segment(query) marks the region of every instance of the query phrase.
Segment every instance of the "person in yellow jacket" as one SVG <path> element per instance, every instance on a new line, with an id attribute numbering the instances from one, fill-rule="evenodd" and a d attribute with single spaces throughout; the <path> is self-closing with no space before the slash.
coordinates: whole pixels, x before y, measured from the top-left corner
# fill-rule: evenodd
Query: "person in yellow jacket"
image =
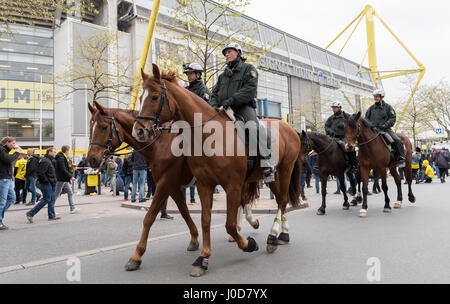
<path id="1" fill-rule="evenodd" d="M 19 204 L 22 199 L 23 204 L 25 204 L 27 190 L 25 188 L 25 183 L 26 177 L 25 179 L 27 160 L 25 159 L 23 154 L 20 154 L 20 155 L 17 161 L 16 160 L 15 168 L 14 173 L 15 171 L 15 186 L 16 200 L 15 204 Z M 21 192 L 22 190 L 22 194 L 21 196 Z"/>
<path id="2" fill-rule="evenodd" d="M 434 173 L 432 168 L 429 164 L 428 160 L 424 160 L 422 164 L 422 168 L 423 167 L 425 171 L 424 182 L 427 183 L 431 183 L 434 176 Z"/>

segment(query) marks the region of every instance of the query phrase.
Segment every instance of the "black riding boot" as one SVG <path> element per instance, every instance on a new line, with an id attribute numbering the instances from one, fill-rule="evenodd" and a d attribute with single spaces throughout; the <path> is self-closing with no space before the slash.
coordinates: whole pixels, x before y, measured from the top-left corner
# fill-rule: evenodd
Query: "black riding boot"
<path id="1" fill-rule="evenodd" d="M 268 133 L 266 128 L 264 124 L 260 123 L 259 126 L 259 137 L 258 146 L 259 152 L 261 156 L 261 167 L 263 168 L 264 182 L 268 184 L 275 181 L 275 166 L 272 159 L 271 137 Z"/>

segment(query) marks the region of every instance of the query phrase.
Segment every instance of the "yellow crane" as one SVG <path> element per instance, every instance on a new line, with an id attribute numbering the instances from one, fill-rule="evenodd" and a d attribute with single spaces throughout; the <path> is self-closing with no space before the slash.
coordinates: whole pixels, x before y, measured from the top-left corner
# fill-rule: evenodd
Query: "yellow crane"
<path id="1" fill-rule="evenodd" d="M 365 18 L 366 22 L 367 46 L 367 50 L 359 67 L 358 73 L 371 73 L 375 86 L 378 86 L 378 80 L 402 76 L 409 74 L 420 73 L 417 82 L 414 87 L 409 98 L 398 119 L 395 128 L 396 131 L 399 125 L 402 120 L 411 101 L 426 70 L 422 63 L 417 59 L 398 37 L 388 26 L 371 5 L 366 5 L 363 11 L 361 11 L 357 17 L 351 21 L 351 23 L 325 48 L 327 49 L 351 27 L 356 22 L 355 26 L 338 54 L 340 55 L 355 31 L 363 19 Z M 419 68 L 416 69 L 390 70 L 382 71 L 378 70 L 375 37 L 375 16 L 415 62 Z M 361 67 L 367 55 L 368 57 L 370 72 L 361 72 Z"/>

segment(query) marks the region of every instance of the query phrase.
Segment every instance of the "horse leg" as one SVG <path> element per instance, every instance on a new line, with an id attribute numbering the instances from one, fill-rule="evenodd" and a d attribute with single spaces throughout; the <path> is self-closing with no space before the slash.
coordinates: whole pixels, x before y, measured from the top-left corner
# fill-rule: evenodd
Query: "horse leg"
<path id="1" fill-rule="evenodd" d="M 281 209 L 281 231 L 282 231 L 278 237 L 278 244 L 280 245 L 284 245 L 288 244 L 290 240 L 289 237 L 289 229 L 288 220 L 286 214 L 286 205 L 283 205 Z"/>
<path id="2" fill-rule="evenodd" d="M 251 226 L 255 229 L 258 229 L 259 227 L 259 220 L 253 215 L 252 211 L 252 207 L 251 203 L 247 203 L 244 207 L 244 212 L 246 216 L 246 219 Z"/>
<path id="3" fill-rule="evenodd" d="M 395 181 L 397 189 L 397 200 L 395 204 L 394 203 L 394 208 L 401 208 L 402 204 L 403 197 L 402 195 L 401 180 L 396 167 L 395 166 L 390 168 L 391 175 L 392 175 Z"/>
<path id="4" fill-rule="evenodd" d="M 237 229 L 239 233 L 241 231 L 242 223 L 243 213 L 243 209 L 242 205 L 240 206 L 239 206 L 237 218 Z M 228 242 L 235 242 L 234 238 L 231 236 L 229 236 Z"/>
<path id="5" fill-rule="evenodd" d="M 140 239 L 137 245 L 134 253 L 125 266 L 126 271 L 133 271 L 139 269 L 142 262 L 142 257 L 146 250 L 149 231 L 157 216 L 163 204 L 168 197 L 168 193 L 162 190 L 163 188 L 163 183 L 160 183 L 160 187 L 158 187 L 155 193 L 150 207 L 145 216 L 143 223 L 143 228 Z"/>
<path id="6" fill-rule="evenodd" d="M 194 266 L 190 274 L 193 277 L 199 277 L 205 274 L 206 270 L 208 269 L 208 265 L 211 254 L 211 242 L 210 235 L 211 217 L 212 201 L 213 197 L 214 187 L 209 186 L 202 183 L 198 182 L 197 187 L 201 202 L 202 210 L 201 223 L 202 221 L 202 248 L 201 255 L 196 259 L 192 265 Z"/>
<path id="7" fill-rule="evenodd" d="M 390 201 L 388 194 L 387 178 L 387 174 L 386 169 L 382 169 L 384 170 L 379 170 L 380 172 L 379 173 L 381 177 L 382 181 L 382 189 L 384 193 L 385 199 L 385 205 L 383 211 L 383 212 L 388 213 L 390 213 L 391 212 Z"/>
<path id="8" fill-rule="evenodd" d="M 360 217 L 366 217 L 367 215 L 368 206 L 367 202 L 368 186 L 369 173 L 369 169 L 365 168 L 361 168 L 361 172 L 362 186 L 363 197 L 362 208 L 360 211 Z"/>
<path id="9" fill-rule="evenodd" d="M 340 182 L 340 189 L 342 192 L 344 197 L 343 210 L 349 210 L 350 204 L 348 202 L 348 197 L 346 191 L 347 191 L 345 185 L 345 177 L 343 174 L 338 177 Z"/>
<path id="10" fill-rule="evenodd" d="M 328 176 L 324 174 L 320 174 L 321 185 L 322 187 L 321 191 L 322 197 L 322 202 L 321 206 L 318 210 L 316 214 L 319 215 L 324 215 L 326 212 L 326 198 L 327 190 L 326 192 L 327 182 Z"/>
<path id="11" fill-rule="evenodd" d="M 251 252 L 259 250 L 257 243 L 253 238 L 249 237 L 245 240 L 239 233 L 237 229 L 237 220 L 238 210 L 240 205 L 241 193 L 241 187 L 227 187 L 226 191 L 227 195 L 227 209 L 226 230 L 229 235 L 235 240 L 239 248 L 246 252 Z"/>
<path id="12" fill-rule="evenodd" d="M 182 192 L 180 188 L 175 187 L 176 190 L 171 191 L 171 196 L 174 200 L 179 210 L 189 229 L 191 235 L 191 239 L 187 249 L 187 251 L 196 251 L 199 247 L 199 243 L 198 238 L 199 234 L 197 228 L 190 215 L 188 207 L 187 208 L 185 197 Z"/>
<path id="13" fill-rule="evenodd" d="M 412 186 L 411 188 L 413 178 L 412 175 L 412 169 L 410 164 L 409 166 L 405 167 L 404 171 L 406 180 L 408 185 L 408 198 L 409 202 L 414 203 L 415 203 L 416 199 L 412 191 Z M 407 164 L 408 166 L 408 161 Z"/>

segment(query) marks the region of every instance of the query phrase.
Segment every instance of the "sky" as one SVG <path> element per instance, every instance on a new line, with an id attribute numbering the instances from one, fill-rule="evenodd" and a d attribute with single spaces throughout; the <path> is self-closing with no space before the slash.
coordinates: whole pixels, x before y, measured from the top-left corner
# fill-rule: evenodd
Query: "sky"
<path id="1" fill-rule="evenodd" d="M 421 84 L 434 84 L 443 79 L 450 81 L 450 20 L 448 16 L 450 9 L 450 0 L 373 0 L 369 1 L 353 0 L 252 0 L 251 4 L 245 9 L 245 14 L 323 48 L 329 43 L 363 10 L 366 5 L 370 4 L 385 22 L 407 47 L 418 60 L 425 66 L 427 70 Z M 375 20 L 375 31 L 377 51 L 377 58 L 379 70 L 389 70 L 417 68 L 416 64 L 384 27 L 379 20 Z M 341 55 L 359 64 L 362 60 L 367 49 L 365 30 L 365 21 L 362 21 Z M 405 87 L 401 82 L 404 77 L 382 80 L 386 93 L 386 100 L 396 102 L 409 96 Z M 329 50 L 338 54 L 352 28 L 345 33 Z M 366 58 L 364 65 L 369 66 Z"/>

